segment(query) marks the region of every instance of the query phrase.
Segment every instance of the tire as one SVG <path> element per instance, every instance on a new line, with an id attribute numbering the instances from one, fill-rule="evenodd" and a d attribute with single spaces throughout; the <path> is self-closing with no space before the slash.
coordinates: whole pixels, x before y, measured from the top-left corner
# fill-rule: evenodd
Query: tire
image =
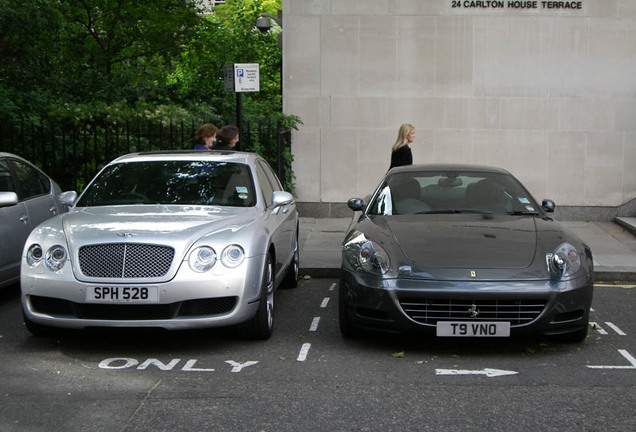
<path id="1" fill-rule="evenodd" d="M 23 320 L 25 325 L 27 329 L 33 336 L 38 337 L 45 337 L 52 336 L 54 333 L 53 329 L 50 327 L 42 325 L 35 323 L 28 318 L 23 311 Z"/>
<path id="2" fill-rule="evenodd" d="M 299 274 L 299 252 L 298 237 L 298 233 L 296 233 L 294 245 L 294 249 L 292 261 L 282 282 L 282 286 L 289 288 L 294 288 L 298 286 Z"/>
<path id="3" fill-rule="evenodd" d="M 340 331 L 343 337 L 347 339 L 357 338 L 361 335 L 361 331 L 355 327 L 349 316 L 348 310 L 346 302 L 344 290 L 342 288 L 342 282 L 339 288 L 338 304 L 339 320 L 339 325 Z"/>
<path id="4" fill-rule="evenodd" d="M 256 315 L 244 325 L 244 334 L 247 338 L 257 340 L 265 340 L 270 338 L 273 332 L 274 318 L 274 270 L 272 256 L 268 253 L 263 274 L 263 280 L 261 284 L 261 297 Z"/>
<path id="5" fill-rule="evenodd" d="M 566 343 L 580 343 L 584 342 L 587 337 L 589 328 L 589 323 L 586 323 L 584 327 L 576 331 L 569 333 L 551 336 L 550 339 L 555 342 Z"/>

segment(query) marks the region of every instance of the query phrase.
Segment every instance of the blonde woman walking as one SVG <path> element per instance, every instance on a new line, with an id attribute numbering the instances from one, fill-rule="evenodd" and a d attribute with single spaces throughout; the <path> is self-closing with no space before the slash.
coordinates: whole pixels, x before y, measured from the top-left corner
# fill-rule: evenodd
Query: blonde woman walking
<path id="1" fill-rule="evenodd" d="M 390 169 L 394 167 L 406 165 L 411 165 L 413 161 L 411 149 L 409 146 L 415 139 L 415 127 L 410 124 L 402 124 L 399 129 L 397 138 L 392 148 Z"/>

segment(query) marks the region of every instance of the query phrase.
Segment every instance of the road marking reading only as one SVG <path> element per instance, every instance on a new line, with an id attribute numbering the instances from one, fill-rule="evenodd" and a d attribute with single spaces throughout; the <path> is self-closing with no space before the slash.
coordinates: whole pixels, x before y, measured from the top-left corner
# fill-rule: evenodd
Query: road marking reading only
<path id="1" fill-rule="evenodd" d="M 626 366 L 622 365 L 618 366 L 592 366 L 588 365 L 587 368 L 598 369 L 615 369 L 632 370 L 636 370 L 636 359 L 631 355 L 626 350 L 620 349 L 618 351 L 632 366 Z"/>

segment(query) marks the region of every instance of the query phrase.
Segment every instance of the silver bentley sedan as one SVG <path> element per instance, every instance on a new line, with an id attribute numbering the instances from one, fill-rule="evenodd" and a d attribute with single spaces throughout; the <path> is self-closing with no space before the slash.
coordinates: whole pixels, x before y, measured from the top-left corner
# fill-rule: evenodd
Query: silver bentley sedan
<path id="1" fill-rule="evenodd" d="M 257 154 L 219 151 L 182 151 L 131 154 L 117 158 L 99 172 L 67 213 L 53 218 L 34 229 L 24 246 L 21 265 L 21 298 L 26 326 L 34 335 L 47 334 L 54 327 L 79 329 L 91 327 L 154 327 L 174 330 L 237 325 L 251 339 L 268 339 L 273 331 L 275 290 L 282 284 L 297 285 L 299 263 L 298 240 L 298 216 L 293 196 L 284 190 L 269 164 Z"/>

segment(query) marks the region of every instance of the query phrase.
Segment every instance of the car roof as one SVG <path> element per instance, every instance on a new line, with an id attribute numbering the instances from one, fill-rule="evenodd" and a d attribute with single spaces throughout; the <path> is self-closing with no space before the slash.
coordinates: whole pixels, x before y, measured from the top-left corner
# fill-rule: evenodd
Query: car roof
<path id="1" fill-rule="evenodd" d="M 121 156 L 113 160 L 111 163 L 146 161 L 185 160 L 216 161 L 233 162 L 249 164 L 263 158 L 255 153 L 234 151 L 206 150 L 173 150 L 171 151 L 159 151 L 132 153 Z"/>
<path id="2" fill-rule="evenodd" d="M 6 152 L 0 152 L 0 157 L 4 158 L 7 157 L 16 159 L 27 162 L 30 164 L 32 163 L 28 161 L 28 160 L 22 157 L 15 154 L 10 153 Z"/>
<path id="3" fill-rule="evenodd" d="M 472 172 L 495 173 L 510 175 L 509 171 L 502 168 L 490 166 L 471 164 L 417 164 L 413 165 L 407 165 L 393 168 L 388 172 L 391 174 L 406 172 L 416 172 L 429 171 L 434 172 L 438 171 L 449 172 Z"/>

